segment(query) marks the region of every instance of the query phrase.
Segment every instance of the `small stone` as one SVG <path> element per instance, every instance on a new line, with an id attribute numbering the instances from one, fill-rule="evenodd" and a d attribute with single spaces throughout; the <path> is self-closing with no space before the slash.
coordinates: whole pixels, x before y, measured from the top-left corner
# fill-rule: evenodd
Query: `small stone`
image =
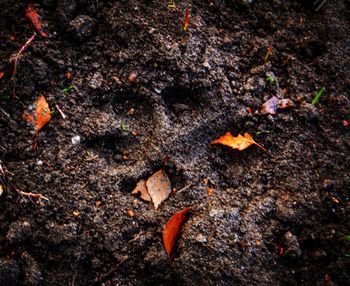
<path id="1" fill-rule="evenodd" d="M 322 259 L 327 257 L 327 253 L 323 250 L 322 249 L 318 249 L 314 251 L 311 254 L 311 256 L 315 258 L 316 259 Z"/>
<path id="2" fill-rule="evenodd" d="M 81 41 L 87 40 L 92 34 L 95 26 L 96 24 L 95 20 L 90 17 L 86 15 L 79 15 L 69 23 L 69 27 L 70 26 L 69 30 L 72 35 L 76 40 Z"/>
<path id="3" fill-rule="evenodd" d="M 288 231 L 284 236 L 284 246 L 285 250 L 284 254 L 285 256 L 294 257 L 300 257 L 302 252 L 300 248 L 300 247 L 297 236 Z"/>
<path id="4" fill-rule="evenodd" d="M 79 144 L 81 140 L 81 137 L 78 135 L 74 136 L 73 136 L 71 140 L 72 144 L 75 145 Z"/>
<path id="5" fill-rule="evenodd" d="M 38 160 L 37 163 L 38 166 L 42 166 L 43 165 L 43 161 L 42 160 Z"/>
<path id="6" fill-rule="evenodd" d="M 128 79 L 129 82 L 135 82 L 137 79 L 137 73 L 133 72 L 129 74 Z"/>
<path id="7" fill-rule="evenodd" d="M 196 241 L 202 243 L 203 243 L 207 242 L 207 238 L 202 234 L 198 234 L 195 238 Z"/>
<path id="8" fill-rule="evenodd" d="M 154 90 L 157 94 L 161 94 L 162 91 L 160 90 L 162 89 L 156 88 Z"/>
<path id="9" fill-rule="evenodd" d="M 32 234 L 31 226 L 29 222 L 25 221 L 16 221 L 11 224 L 9 228 L 8 232 L 6 236 L 7 240 L 12 244 L 21 243 L 28 239 Z"/>
<path id="10" fill-rule="evenodd" d="M 327 179 L 326 178 L 323 182 L 322 187 L 323 190 L 328 191 L 332 190 L 334 186 L 334 181 Z"/>
<path id="11" fill-rule="evenodd" d="M 96 258 L 98 257 L 93 257 L 91 260 L 91 268 L 94 269 L 100 269 L 103 265 L 103 264 L 100 259 Z"/>
<path id="12" fill-rule="evenodd" d="M 20 269 L 16 261 L 12 260 L 7 260 L 2 258 L 1 260 L 0 258 L 0 285 L 13 286 L 19 285 Z"/>

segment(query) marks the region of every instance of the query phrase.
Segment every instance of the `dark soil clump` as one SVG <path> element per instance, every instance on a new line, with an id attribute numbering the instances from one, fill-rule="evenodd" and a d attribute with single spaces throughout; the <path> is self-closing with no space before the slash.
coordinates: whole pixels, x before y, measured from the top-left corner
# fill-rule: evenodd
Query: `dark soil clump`
<path id="1" fill-rule="evenodd" d="M 2 170 L 0 174 L 0 285 L 310 285 L 348 285 L 350 280 L 350 242 L 343 238 L 350 233 L 350 124 L 350 72 L 349 0 L 328 1 L 317 13 L 312 1 L 177 1 L 174 9 L 165 1 L 58 0 L 32 1 L 33 6 L 42 19 L 47 39 L 38 35 L 19 59 L 14 82 L 13 67 L 9 60 L 34 33 L 24 14 L 29 1 L 3 0 L 0 21 L 0 98 L 0 157 Z M 175 190 L 155 211 L 152 205 L 131 194 L 137 183 L 162 168 L 166 171 Z M 188 206 L 193 208 L 172 254 L 173 262 L 170 268 L 162 242 L 162 228 L 172 215 Z M 52 111 L 52 120 L 37 133 L 21 116 L 38 95 L 44 95 Z M 248 133 L 269 152 L 251 146 L 242 152 L 210 143 L 228 131 L 235 135 Z M 261 105 L 273 97 L 293 100 L 293 108 L 279 109 L 274 115 L 260 114 Z M 315 105 L 311 103 L 315 95 L 323 87 L 326 92 Z M 190 10 L 189 27 L 183 30 L 186 7 Z M 45 196 L 48 200 L 20 194 L 20 191 Z"/>

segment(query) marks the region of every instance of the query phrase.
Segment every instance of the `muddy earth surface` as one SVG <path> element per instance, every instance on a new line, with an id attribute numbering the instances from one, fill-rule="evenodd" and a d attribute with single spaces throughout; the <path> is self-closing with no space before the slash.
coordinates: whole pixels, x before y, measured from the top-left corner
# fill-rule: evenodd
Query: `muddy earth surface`
<path id="1" fill-rule="evenodd" d="M 9 60 L 34 33 L 25 14 L 29 1 L 2 0 L 0 23 L 0 72 L 5 72 L 0 80 L 1 176 L 0 217 L 0 285 L 318 285 L 350 285 L 350 242 L 343 238 L 350 233 L 350 136 L 349 132 L 350 108 L 349 91 L 350 51 L 349 20 L 350 2 L 346 0 L 329 0 L 317 12 L 312 1 L 187 1 L 175 1 L 175 9 L 167 1 L 49 0 L 31 2 L 41 18 L 47 38 L 37 36 L 19 58 L 15 76 Z M 174 190 L 158 209 L 131 193 L 138 182 L 162 168 L 168 173 Z M 172 215 L 187 207 L 193 207 L 172 254 L 172 268 L 168 263 L 162 240 L 162 228 Z M 52 119 L 36 136 L 32 126 L 22 119 L 22 115 L 39 95 L 44 95 L 52 111 Z M 242 152 L 210 143 L 229 130 L 234 136 L 248 131 L 268 152 L 253 146 Z M 273 96 L 292 100 L 295 106 L 272 115 L 260 114 L 261 105 Z M 324 87 L 326 91 L 317 104 L 311 104 L 316 92 Z M 21 195 L 18 191 L 40 194 L 50 200 Z M 186 7 L 190 13 L 188 30 L 183 31 Z"/>

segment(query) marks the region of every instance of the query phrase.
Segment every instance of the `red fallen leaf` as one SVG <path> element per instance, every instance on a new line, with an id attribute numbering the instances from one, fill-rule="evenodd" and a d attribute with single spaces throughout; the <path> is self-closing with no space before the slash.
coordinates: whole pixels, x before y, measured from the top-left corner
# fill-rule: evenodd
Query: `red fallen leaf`
<path id="1" fill-rule="evenodd" d="M 24 114 L 22 115 L 23 119 L 33 124 L 35 128 L 36 132 L 37 132 L 47 123 L 51 120 L 51 112 L 48 104 L 44 96 L 41 95 L 41 96 L 37 98 L 35 102 L 30 108 L 30 110 L 31 110 L 29 114 Z"/>
<path id="2" fill-rule="evenodd" d="M 240 150 L 241 151 L 247 148 L 253 144 L 257 145 L 261 149 L 266 152 L 266 149 L 259 144 L 255 142 L 249 133 L 245 133 L 243 137 L 240 133 L 237 137 L 235 137 L 229 132 L 227 132 L 227 133 L 211 143 L 212 144 L 220 144 L 231 147 L 231 148 Z"/>
<path id="3" fill-rule="evenodd" d="M 189 13 L 190 15 L 189 10 L 189 9 L 187 6 L 186 11 L 184 25 L 183 29 L 185 32 L 188 28 L 189 22 Z"/>
<path id="4" fill-rule="evenodd" d="M 284 109 L 286 108 L 295 106 L 293 102 L 289 99 L 280 99 L 274 96 L 263 104 L 260 111 L 263 114 L 275 114 L 277 111 L 277 109 Z"/>
<path id="5" fill-rule="evenodd" d="M 4 77 L 3 76 L 6 74 L 4 72 L 0 72 L 0 79 Z"/>
<path id="6" fill-rule="evenodd" d="M 170 262 L 171 260 L 170 255 L 177 238 L 180 232 L 185 219 L 187 214 L 191 209 L 192 208 L 186 208 L 172 216 L 166 224 L 163 231 L 163 241 L 165 249 L 169 259 Z"/>
<path id="7" fill-rule="evenodd" d="M 26 17 L 28 18 L 36 32 L 38 32 L 42 37 L 47 38 L 48 36 L 43 30 L 40 16 L 37 13 L 34 8 L 33 8 L 30 4 L 26 10 Z"/>

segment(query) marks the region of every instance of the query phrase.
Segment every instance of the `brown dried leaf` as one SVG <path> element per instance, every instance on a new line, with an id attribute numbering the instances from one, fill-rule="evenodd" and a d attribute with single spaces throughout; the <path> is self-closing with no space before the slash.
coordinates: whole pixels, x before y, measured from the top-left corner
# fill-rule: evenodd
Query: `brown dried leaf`
<path id="1" fill-rule="evenodd" d="M 165 249 L 170 261 L 170 255 L 177 238 L 180 232 L 185 219 L 187 214 L 191 209 L 192 208 L 187 208 L 172 216 L 168 222 L 166 224 L 163 231 L 163 241 Z"/>
<path id="2" fill-rule="evenodd" d="M 237 137 L 235 137 L 229 132 L 227 132 L 227 133 L 216 140 L 215 140 L 210 144 L 220 144 L 231 147 L 231 148 L 240 150 L 241 151 L 247 148 L 253 144 L 257 145 L 260 148 L 265 151 L 267 150 L 259 144 L 255 142 L 249 133 L 245 133 L 243 137 L 240 133 Z"/>
<path id="3" fill-rule="evenodd" d="M 132 194 L 136 194 L 140 193 L 140 198 L 146 201 L 151 201 L 151 198 L 147 190 L 146 181 L 142 179 L 137 184 L 135 188 L 132 192 Z"/>
<path id="4" fill-rule="evenodd" d="M 159 170 L 149 177 L 146 183 L 146 186 L 149 194 L 152 199 L 155 209 L 157 209 L 161 202 L 162 202 L 166 199 L 167 199 L 171 192 L 171 183 L 167 175 L 164 170 Z"/>
<path id="5" fill-rule="evenodd" d="M 280 99 L 274 96 L 263 104 L 260 111 L 263 114 L 274 114 L 276 113 L 278 109 L 284 109 L 286 108 L 295 106 L 293 102 L 289 99 Z"/>

